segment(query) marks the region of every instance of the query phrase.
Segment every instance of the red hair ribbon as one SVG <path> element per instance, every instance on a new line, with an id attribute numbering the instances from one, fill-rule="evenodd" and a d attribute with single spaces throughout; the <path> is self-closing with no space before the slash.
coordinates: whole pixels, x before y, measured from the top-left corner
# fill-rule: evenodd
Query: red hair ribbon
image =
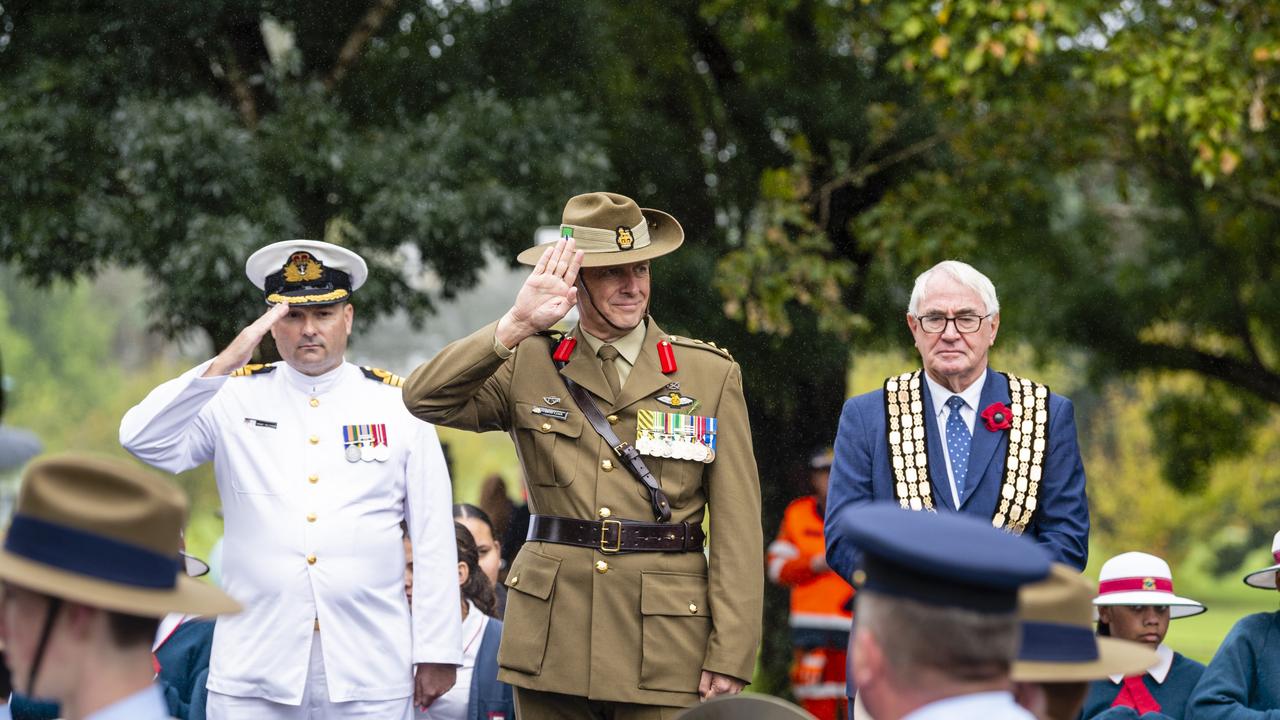
<path id="1" fill-rule="evenodd" d="M 1130 578 L 1118 578 L 1099 582 L 1099 595 L 1117 592 L 1144 591 L 1158 591 L 1173 593 L 1173 584 L 1171 579 L 1154 577 L 1134 577 Z"/>
<path id="2" fill-rule="evenodd" d="M 560 362 L 568 362 L 576 346 L 576 339 L 571 337 L 566 337 L 560 341 L 553 355 L 554 360 Z"/>
<path id="3" fill-rule="evenodd" d="M 677 370 L 675 359 L 671 343 L 665 340 L 657 342 L 657 348 L 660 364 L 661 372 L 665 374 L 671 374 Z"/>

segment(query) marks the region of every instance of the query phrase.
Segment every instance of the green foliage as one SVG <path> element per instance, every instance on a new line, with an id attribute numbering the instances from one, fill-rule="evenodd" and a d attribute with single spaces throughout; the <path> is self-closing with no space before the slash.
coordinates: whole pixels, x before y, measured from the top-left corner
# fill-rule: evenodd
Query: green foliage
<path id="1" fill-rule="evenodd" d="M 527 244 L 533 227 L 548 221 L 565 196 L 598 184 L 609 174 L 593 112 L 560 112 L 572 102 L 554 89 L 511 102 L 481 89 L 459 86 L 426 107 L 413 107 L 418 63 L 379 64 L 399 91 L 375 98 L 348 98 L 335 74 L 352 72 L 364 52 L 344 57 L 338 48 L 362 38 L 371 55 L 380 51 L 368 34 L 370 15 L 335 5 L 329 16 L 295 3 L 220 3 L 195 12 L 154 12 L 147 2 L 112 9 L 53 2 L 23 9 L 0 57 L 0 156 L 10 159 L 0 185 L 0 256 L 40 283 L 94 273 L 110 262 L 140 267 L 154 280 L 149 309 L 156 328 L 173 337 L 199 327 L 221 347 L 261 308 L 240 270 L 247 254 L 268 242 L 300 236 L 337 238 L 371 259 L 371 281 L 362 294 L 369 316 L 401 309 L 420 322 L 438 300 L 472 284 L 489 251 L 507 256 Z M 266 19 L 295 28 L 292 48 L 273 60 L 261 28 Z M 443 280 L 431 293 L 415 277 L 428 270 Z M 86 31 L 88 42 L 62 42 L 72 28 Z M 376 33 L 385 17 L 371 21 Z"/>

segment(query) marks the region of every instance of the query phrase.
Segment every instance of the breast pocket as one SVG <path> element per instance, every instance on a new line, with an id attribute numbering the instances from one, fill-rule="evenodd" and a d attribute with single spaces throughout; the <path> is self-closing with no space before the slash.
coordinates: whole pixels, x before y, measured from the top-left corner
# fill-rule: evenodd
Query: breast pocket
<path id="1" fill-rule="evenodd" d="M 663 572 L 642 572 L 641 586 L 642 648 L 640 687 L 644 689 L 689 693 L 697 692 L 711 624 L 711 617 L 707 603 L 706 577 L 699 575 Z"/>
<path id="2" fill-rule="evenodd" d="M 517 402 L 514 422 L 524 464 L 530 482 L 537 485 L 567 487 L 573 482 L 576 466 L 576 453 L 571 449 L 583 431 L 584 416 L 574 410 L 564 410 L 568 415 L 563 419 L 550 415 L 533 413 L 536 404 Z"/>
<path id="3" fill-rule="evenodd" d="M 279 441 L 280 431 L 274 422 L 264 421 L 255 421 L 249 417 L 232 432 L 224 435 L 229 446 L 225 449 L 232 458 L 259 458 L 264 456 L 263 447 Z M 230 478 L 231 484 L 236 493 L 247 495 L 275 495 L 275 490 L 271 484 L 273 473 L 277 472 L 273 463 L 263 467 L 255 462 L 234 462 L 235 469 Z"/>
<path id="4" fill-rule="evenodd" d="M 540 674 L 547 644 L 555 584 L 561 560 L 538 553 L 526 547 L 519 552 L 505 583 L 508 590 L 507 605 L 504 616 L 504 626 L 499 653 L 499 663 L 501 667 L 532 675 Z"/>

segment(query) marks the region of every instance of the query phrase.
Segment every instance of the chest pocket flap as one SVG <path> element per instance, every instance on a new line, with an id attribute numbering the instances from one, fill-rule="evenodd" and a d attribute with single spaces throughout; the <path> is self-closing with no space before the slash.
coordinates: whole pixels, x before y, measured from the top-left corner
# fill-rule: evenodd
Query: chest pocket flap
<path id="1" fill-rule="evenodd" d="M 542 406 L 526 402 L 517 402 L 514 421 L 516 430 L 515 439 L 520 444 L 522 458 L 531 483 L 538 485 L 565 487 L 572 483 L 576 469 L 576 455 L 563 445 L 557 450 L 557 443 L 574 443 L 583 433 L 584 416 L 575 409 L 567 409 L 556 406 L 550 410 L 566 413 L 563 419 L 552 415 L 535 413 L 534 409 Z"/>

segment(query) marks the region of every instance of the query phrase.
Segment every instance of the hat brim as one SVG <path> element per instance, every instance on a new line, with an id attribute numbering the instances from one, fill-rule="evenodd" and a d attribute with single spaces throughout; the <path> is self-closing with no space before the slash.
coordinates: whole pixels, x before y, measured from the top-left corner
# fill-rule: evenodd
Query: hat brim
<path id="1" fill-rule="evenodd" d="M 175 572 L 176 584 L 172 589 L 151 589 L 131 586 L 69 572 L 27 559 L 4 550 L 0 550 L 0 578 L 34 591 L 99 608 L 144 617 L 162 617 L 171 612 L 198 615 L 213 615 L 239 612 L 242 606 L 220 589 Z"/>
<path id="2" fill-rule="evenodd" d="M 603 267 L 630 264 L 654 259 L 673 252 L 682 245 L 684 238 L 683 230 L 674 217 L 663 211 L 645 208 L 641 208 L 642 213 L 650 225 L 650 243 L 644 247 L 630 250 L 616 250 L 597 252 L 584 252 L 582 267 Z M 523 265 L 534 266 L 551 245 L 548 243 L 528 248 L 517 255 L 517 261 Z"/>
<path id="3" fill-rule="evenodd" d="M 1197 601 L 1165 593 L 1145 591 L 1133 591 L 1111 593 L 1094 599 L 1093 603 L 1096 607 L 1111 606 L 1170 606 L 1170 619 L 1175 619 L 1193 616 L 1204 612 L 1208 609 Z"/>
<path id="4" fill-rule="evenodd" d="M 1273 590 L 1277 589 L 1275 574 L 1280 568 L 1280 563 L 1267 568 L 1250 573 L 1243 578 L 1245 584 L 1255 588 Z"/>
<path id="5" fill-rule="evenodd" d="M 1115 675 L 1131 675 L 1147 670 L 1159 661 L 1158 655 L 1149 646 L 1135 642 L 1105 637 L 1097 637 L 1099 656 L 1096 660 L 1082 663 L 1035 661 L 1017 661 L 1013 663 L 1011 675 L 1014 681 L 1029 682 L 1072 682 L 1098 680 Z"/>

